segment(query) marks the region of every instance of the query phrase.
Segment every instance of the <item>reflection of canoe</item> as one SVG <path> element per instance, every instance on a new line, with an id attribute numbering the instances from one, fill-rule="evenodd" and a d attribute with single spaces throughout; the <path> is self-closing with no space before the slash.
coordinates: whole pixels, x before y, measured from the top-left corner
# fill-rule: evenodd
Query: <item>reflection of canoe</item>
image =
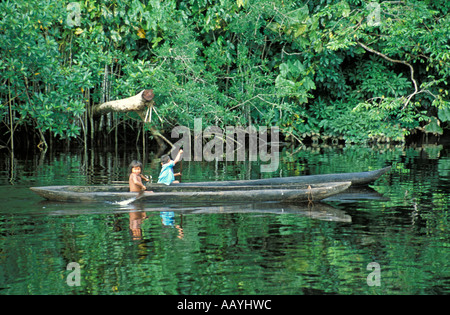
<path id="1" fill-rule="evenodd" d="M 57 203 L 49 201 L 42 201 L 46 206 L 45 214 L 54 215 L 62 215 L 66 216 L 73 215 L 106 213 L 144 213 L 148 215 L 157 214 L 164 212 L 180 215 L 221 214 L 228 214 L 241 213 L 259 215 L 297 215 L 324 221 L 347 222 L 351 222 L 353 218 L 345 212 L 325 203 L 317 202 L 310 204 L 306 203 L 298 204 L 289 204 L 277 202 L 251 203 L 211 205 L 186 205 L 174 204 L 167 206 L 160 206 L 156 204 L 144 204 L 130 205 L 126 207 L 112 207 L 109 205 L 101 207 L 97 204 L 91 206 L 79 203 L 77 204 L 71 203 L 62 207 L 61 203 Z"/>
<path id="2" fill-rule="evenodd" d="M 331 182 L 345 182 L 350 181 L 354 187 L 355 186 L 366 185 L 373 182 L 391 169 L 391 165 L 384 168 L 372 171 L 362 172 L 329 174 L 311 175 L 287 177 L 271 178 L 264 179 L 246 180 L 219 181 L 209 182 L 194 182 L 174 184 L 172 185 L 181 187 L 192 186 L 243 186 L 266 185 L 280 185 L 303 184 L 315 184 Z"/>
<path id="3" fill-rule="evenodd" d="M 183 202 L 209 203 L 222 202 L 263 202 L 267 201 L 292 202 L 298 202 L 317 201 L 339 193 L 347 189 L 352 184 L 349 182 L 339 182 L 337 183 L 331 183 L 290 186 L 288 188 L 280 187 L 267 189 L 260 186 L 245 186 L 238 189 L 204 189 L 200 191 L 195 190 L 190 192 L 188 187 L 185 191 L 150 192 L 146 192 L 137 199 L 140 202 L 172 202 L 176 203 Z M 33 187 L 30 189 L 48 200 L 58 201 L 81 202 L 94 202 L 103 201 L 116 202 L 125 200 L 136 197 L 137 193 L 127 192 L 128 188 L 125 184 L 120 186 L 57 186 Z"/>
<path id="4" fill-rule="evenodd" d="M 351 217 L 343 211 L 326 204 L 318 202 L 312 205 L 304 204 L 300 205 L 277 203 L 267 203 L 245 204 L 237 206 L 235 205 L 215 206 L 211 207 L 187 208 L 183 208 L 183 212 L 195 214 L 226 213 L 248 213 L 271 214 L 296 214 L 314 219 L 326 221 L 347 222 L 352 222 Z M 149 211 L 148 207 L 145 211 Z"/>
<path id="5" fill-rule="evenodd" d="M 325 201 L 336 201 L 342 203 L 350 203 L 368 200 L 377 201 L 388 201 L 389 198 L 381 194 L 372 188 L 367 186 L 353 187 L 353 186 L 348 189 L 342 193 L 328 197 Z"/>

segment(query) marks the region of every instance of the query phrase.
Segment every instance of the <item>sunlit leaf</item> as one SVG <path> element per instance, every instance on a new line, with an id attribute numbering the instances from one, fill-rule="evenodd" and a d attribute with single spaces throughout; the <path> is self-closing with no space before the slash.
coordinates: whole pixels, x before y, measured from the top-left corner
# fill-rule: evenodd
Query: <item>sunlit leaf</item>
<path id="1" fill-rule="evenodd" d="M 137 32 L 138 37 L 142 38 L 143 40 L 146 36 L 146 33 L 144 29 L 140 28 L 139 28 Z"/>
<path id="2" fill-rule="evenodd" d="M 84 31 L 84 30 L 80 28 L 76 28 L 75 33 L 75 35 L 79 35 L 83 33 Z"/>

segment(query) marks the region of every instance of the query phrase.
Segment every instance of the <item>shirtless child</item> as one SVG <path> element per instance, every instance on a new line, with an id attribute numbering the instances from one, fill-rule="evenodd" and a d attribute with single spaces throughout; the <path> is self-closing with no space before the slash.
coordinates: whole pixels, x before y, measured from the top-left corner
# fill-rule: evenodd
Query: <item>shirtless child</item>
<path id="1" fill-rule="evenodd" d="M 142 170 L 142 163 L 138 161 L 134 160 L 133 160 L 129 166 L 130 170 L 129 181 L 130 192 L 139 192 L 145 190 L 146 190 L 146 186 L 142 183 L 142 179 L 146 180 L 144 181 L 149 181 L 149 179 L 145 177 L 145 176 L 141 174 Z"/>

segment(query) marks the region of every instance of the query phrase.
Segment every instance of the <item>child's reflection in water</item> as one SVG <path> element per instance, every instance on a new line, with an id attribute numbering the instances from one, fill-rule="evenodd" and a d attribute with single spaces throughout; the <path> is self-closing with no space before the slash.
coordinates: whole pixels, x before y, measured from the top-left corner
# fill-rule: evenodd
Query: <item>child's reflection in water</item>
<path id="1" fill-rule="evenodd" d="M 142 211 L 134 211 L 129 213 L 129 227 L 131 235 L 133 240 L 142 240 L 142 230 L 141 226 L 144 220 L 148 218 L 146 212 Z M 175 227 L 178 231 L 178 238 L 183 240 L 184 234 L 182 224 L 182 215 L 180 215 L 180 224 L 175 224 L 175 213 L 172 211 L 160 211 L 161 221 L 162 225 L 168 227 Z"/>

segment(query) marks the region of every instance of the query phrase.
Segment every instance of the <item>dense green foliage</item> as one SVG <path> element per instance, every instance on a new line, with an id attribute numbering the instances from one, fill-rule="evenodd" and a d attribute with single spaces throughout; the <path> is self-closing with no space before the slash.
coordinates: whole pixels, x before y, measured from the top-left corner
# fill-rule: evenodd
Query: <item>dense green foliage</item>
<path id="1" fill-rule="evenodd" d="M 441 135 L 450 120 L 450 109 L 448 93 L 450 70 L 450 4 L 446 1 L 399 1 L 327 0 L 305 1 L 283 0 L 180 0 L 38 1 L 18 0 L 0 2 L 0 112 L 2 145 L 11 144 L 12 136 L 17 129 L 30 133 L 34 126 L 42 142 L 51 137 L 87 139 L 95 136 L 95 132 L 110 132 L 120 126 L 138 126 L 131 115 L 111 114 L 96 120 L 90 113 L 93 104 L 134 95 L 145 88 L 154 88 L 159 119 L 152 120 L 153 127 L 166 133 L 177 124 L 193 126 L 194 118 L 203 117 L 204 125 L 278 125 L 285 138 L 296 142 L 308 137 L 340 137 L 349 142 L 386 141 L 404 141 L 405 136 L 419 130 Z"/>

